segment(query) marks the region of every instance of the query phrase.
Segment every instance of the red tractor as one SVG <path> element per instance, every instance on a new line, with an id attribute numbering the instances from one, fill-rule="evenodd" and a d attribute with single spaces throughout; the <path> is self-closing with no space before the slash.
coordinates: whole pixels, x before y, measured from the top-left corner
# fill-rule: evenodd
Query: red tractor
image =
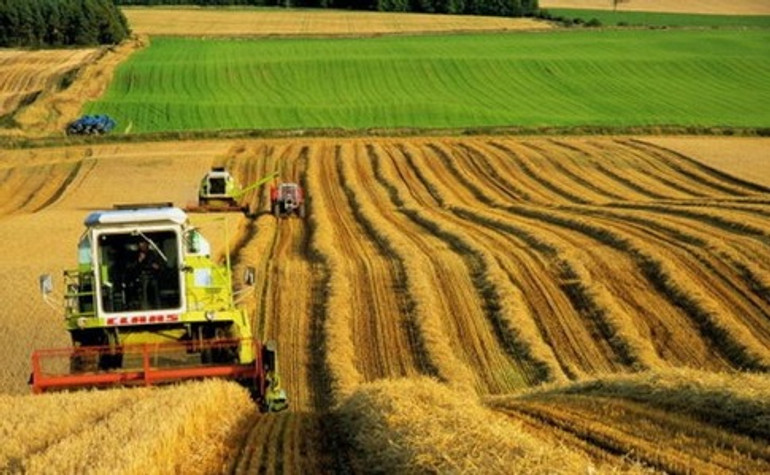
<path id="1" fill-rule="evenodd" d="M 295 214 L 301 218 L 305 218 L 305 207 L 304 192 L 301 186 L 296 183 L 283 183 L 271 187 L 271 212 L 276 218 L 285 217 Z"/>

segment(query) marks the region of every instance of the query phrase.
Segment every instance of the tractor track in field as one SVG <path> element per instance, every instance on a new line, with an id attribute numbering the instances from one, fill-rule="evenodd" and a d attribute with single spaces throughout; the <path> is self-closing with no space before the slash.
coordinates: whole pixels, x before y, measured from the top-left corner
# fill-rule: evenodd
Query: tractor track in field
<path id="1" fill-rule="evenodd" d="M 334 416 L 326 414 L 334 404 L 326 362 L 326 337 L 322 329 L 327 316 L 325 289 L 328 272 L 322 258 L 312 248 L 313 225 L 295 218 L 277 219 L 268 212 L 267 186 L 250 193 L 247 199 L 254 209 L 255 219 L 242 218 L 247 233 L 237 251 L 238 265 L 253 265 L 258 271 L 252 301 L 257 336 L 262 339 L 276 339 L 279 350 L 279 366 L 284 387 L 290 396 L 290 410 L 284 413 L 255 415 L 245 422 L 243 444 L 235 451 L 229 473 L 300 472 L 338 472 L 347 465 L 344 438 L 334 424 Z M 235 156 L 227 159 L 228 167 L 238 171 L 238 181 L 246 185 L 277 169 L 282 181 L 305 182 L 309 148 L 286 146 L 232 151 Z M 312 198 L 308 203 L 309 213 L 314 213 Z M 293 288 L 291 293 L 284 292 L 285 288 Z"/>

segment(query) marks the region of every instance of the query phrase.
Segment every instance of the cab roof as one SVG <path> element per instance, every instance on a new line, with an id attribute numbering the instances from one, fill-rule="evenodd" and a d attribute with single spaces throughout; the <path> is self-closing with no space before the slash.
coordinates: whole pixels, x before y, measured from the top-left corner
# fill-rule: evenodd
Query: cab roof
<path id="1" fill-rule="evenodd" d="M 128 224 L 158 222 L 169 222 L 181 225 L 187 222 L 187 215 L 182 209 L 175 207 L 163 207 L 161 208 L 145 208 L 127 209 L 105 210 L 93 212 L 86 217 L 84 224 L 90 227 L 108 224 Z"/>
<path id="2" fill-rule="evenodd" d="M 223 170 L 212 170 L 208 172 L 207 173 L 206 177 L 209 178 L 231 178 L 231 174 L 227 171 Z"/>

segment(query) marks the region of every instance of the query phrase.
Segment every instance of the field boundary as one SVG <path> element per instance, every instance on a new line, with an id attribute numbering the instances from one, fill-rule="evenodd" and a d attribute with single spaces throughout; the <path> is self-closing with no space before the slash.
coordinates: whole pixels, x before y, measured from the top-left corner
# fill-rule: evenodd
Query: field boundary
<path id="1" fill-rule="evenodd" d="M 678 135 L 734 137 L 770 137 L 770 127 L 708 127 L 686 126 L 588 126 L 550 127 L 524 127 L 518 126 L 498 127 L 436 128 L 359 128 L 257 129 L 245 129 L 153 132 L 131 134 L 79 137 L 50 136 L 46 137 L 0 137 L 0 149 L 21 149 L 76 145 L 91 145 L 115 143 L 129 143 L 220 139 L 225 140 L 242 139 L 320 138 L 410 137 L 497 136 L 511 135 L 516 136 L 674 136 Z"/>

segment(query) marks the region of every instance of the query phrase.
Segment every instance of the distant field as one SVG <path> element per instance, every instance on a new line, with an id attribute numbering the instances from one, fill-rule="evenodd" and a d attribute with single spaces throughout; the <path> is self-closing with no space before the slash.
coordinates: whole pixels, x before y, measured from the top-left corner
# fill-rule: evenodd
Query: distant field
<path id="1" fill-rule="evenodd" d="M 416 127 L 625 125 L 770 126 L 770 31 L 576 31 L 557 34 L 514 34 L 325 39 L 202 40 L 160 37 L 119 67 L 110 88 L 100 101 L 86 105 L 87 113 L 109 113 L 136 132 L 172 130 L 223 129 Z"/>
<path id="2" fill-rule="evenodd" d="M 228 36 L 349 35 L 353 36 L 400 33 L 494 30 L 525 30 L 551 28 L 548 23 L 531 19 L 496 17 L 377 12 L 326 10 L 295 10 L 259 8 L 226 8 L 206 9 L 191 7 L 173 8 L 139 8 L 122 8 L 135 33 L 151 35 L 195 36 Z"/>
<path id="3" fill-rule="evenodd" d="M 92 49 L 30 51 L 18 49 L 0 49 L 0 117 L 11 114 L 21 105 L 32 100 L 45 90 L 56 87 L 68 74 L 73 75 L 86 63 L 92 60 L 98 53 L 98 49 Z"/>
<path id="4" fill-rule="evenodd" d="M 766 0 L 733 0 L 729 1 L 719 0 L 692 0 L 682 1 L 660 0 L 627 0 L 618 4 L 617 11 L 636 11 L 682 13 L 729 15 L 770 15 L 770 3 Z M 609 0 L 539 0 L 539 6 L 546 9 L 567 8 L 613 10 L 613 2 Z"/>
<path id="5" fill-rule="evenodd" d="M 647 12 L 618 11 L 570 9 L 548 9 L 549 13 L 555 17 L 578 18 L 587 21 L 595 18 L 601 22 L 602 26 L 615 26 L 619 25 L 640 26 L 700 27 L 737 27 L 770 28 L 770 15 L 763 16 L 757 15 L 720 15 L 665 13 Z"/>
<path id="6" fill-rule="evenodd" d="M 670 137 L 648 137 L 643 140 L 676 151 L 681 154 L 697 158 L 701 163 L 741 179 L 749 181 L 770 187 L 770 139 L 762 138 L 686 137 L 668 136 Z"/>

